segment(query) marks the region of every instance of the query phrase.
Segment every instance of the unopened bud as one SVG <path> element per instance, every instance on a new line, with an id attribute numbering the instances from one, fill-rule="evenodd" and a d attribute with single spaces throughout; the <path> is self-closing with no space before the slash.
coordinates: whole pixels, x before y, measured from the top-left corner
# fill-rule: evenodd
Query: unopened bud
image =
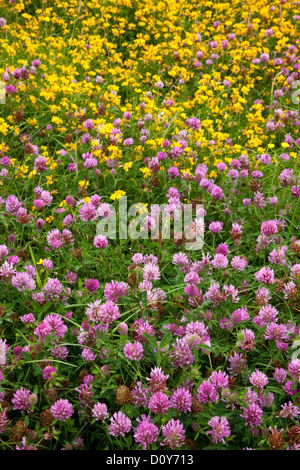
<path id="1" fill-rule="evenodd" d="M 191 369 L 191 374 L 194 376 L 199 376 L 200 374 L 199 370 L 198 369 L 194 367 L 194 368 Z"/>
<path id="2" fill-rule="evenodd" d="M 128 331 L 128 327 L 126 323 L 124 322 L 122 322 L 118 324 L 117 329 L 118 333 L 121 335 L 126 335 Z"/>
<path id="3" fill-rule="evenodd" d="M 230 389 L 228 388 L 223 388 L 221 394 L 222 398 L 227 399 L 230 397 L 231 393 Z"/>
<path id="4" fill-rule="evenodd" d="M 229 398 L 229 401 L 232 403 L 236 402 L 239 397 L 238 393 L 237 392 L 233 392 L 233 394 L 232 392 Z"/>
<path id="5" fill-rule="evenodd" d="M 186 338 L 187 342 L 187 344 L 190 346 L 188 347 L 193 347 L 200 343 L 200 336 L 195 333 L 191 335 Z"/>
<path id="6" fill-rule="evenodd" d="M 191 424 L 191 426 L 194 432 L 198 432 L 200 429 L 201 428 L 199 423 L 195 422 Z"/>
<path id="7" fill-rule="evenodd" d="M 208 310 L 209 311 L 205 311 L 204 314 L 204 319 L 207 320 L 211 320 L 212 318 L 212 312 Z"/>
<path id="8" fill-rule="evenodd" d="M 33 406 L 38 402 L 38 398 L 36 394 L 31 394 L 28 399 L 29 402 L 31 406 Z"/>
<path id="9" fill-rule="evenodd" d="M 110 371 L 109 364 L 105 364 L 105 365 L 100 368 L 102 369 L 100 369 L 103 374 L 105 378 L 110 378 L 111 374 Z"/>

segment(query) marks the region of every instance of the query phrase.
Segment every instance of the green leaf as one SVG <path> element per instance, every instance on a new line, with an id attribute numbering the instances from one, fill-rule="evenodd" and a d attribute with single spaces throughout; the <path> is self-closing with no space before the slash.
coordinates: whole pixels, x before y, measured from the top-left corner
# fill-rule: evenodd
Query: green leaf
<path id="1" fill-rule="evenodd" d="M 31 304 L 33 310 L 40 313 L 42 310 L 42 309 L 38 303 L 36 301 L 32 301 Z"/>
<path id="2" fill-rule="evenodd" d="M 17 382 L 21 381 L 24 376 L 24 372 L 22 370 L 17 376 Z"/>
<path id="3" fill-rule="evenodd" d="M 175 278 L 176 283 L 178 284 L 182 284 L 184 281 L 184 275 L 182 271 L 176 266 L 177 276 Z"/>
<path id="4" fill-rule="evenodd" d="M 40 368 L 37 364 L 33 363 L 33 366 L 34 370 L 39 374 L 37 375 L 41 375 L 42 374 L 42 370 Z"/>
<path id="5" fill-rule="evenodd" d="M 36 262 L 32 248 L 29 243 L 29 249 L 31 256 L 31 258 L 35 267 L 36 271 L 36 280 L 38 288 L 40 289 L 42 288 L 42 284 L 39 276 Z"/>
<path id="6" fill-rule="evenodd" d="M 207 300 L 205 300 L 201 305 L 201 309 L 203 310 L 207 308 L 211 305 L 211 301 Z"/>
<path id="7" fill-rule="evenodd" d="M 298 383 L 299 382 L 295 381 L 292 386 L 291 389 L 291 390 L 295 390 L 297 388 L 298 384 Z"/>
<path id="8" fill-rule="evenodd" d="M 144 333 L 144 335 L 148 340 L 151 345 L 157 350 L 159 349 L 157 343 L 157 342 L 154 337 L 146 333 Z"/>
<path id="9" fill-rule="evenodd" d="M 169 345 L 172 337 L 172 335 L 171 331 L 167 332 L 166 334 L 161 341 L 159 345 L 160 350 L 161 349 L 165 347 L 167 345 Z"/>
<path id="10" fill-rule="evenodd" d="M 141 295 L 141 301 L 144 308 L 148 307 L 147 306 L 148 301 L 147 300 L 147 294 L 144 292 L 142 292 Z"/>
<path id="11" fill-rule="evenodd" d="M 195 346 L 193 350 L 193 354 L 195 362 L 199 361 L 198 360 L 198 350 L 196 346 Z"/>
<path id="12" fill-rule="evenodd" d="M 157 367 L 160 367 L 161 363 L 161 354 L 159 350 L 157 350 L 157 356 L 156 354 L 157 362 L 156 360 L 157 364 Z"/>
<path id="13" fill-rule="evenodd" d="M 30 361 L 32 360 L 32 358 L 30 354 L 24 351 L 22 351 L 22 356 L 26 359 Z"/>
<path id="14" fill-rule="evenodd" d="M 47 312 L 51 305 L 52 305 L 51 301 L 50 303 L 47 303 L 42 307 L 41 312 L 43 313 Z"/>

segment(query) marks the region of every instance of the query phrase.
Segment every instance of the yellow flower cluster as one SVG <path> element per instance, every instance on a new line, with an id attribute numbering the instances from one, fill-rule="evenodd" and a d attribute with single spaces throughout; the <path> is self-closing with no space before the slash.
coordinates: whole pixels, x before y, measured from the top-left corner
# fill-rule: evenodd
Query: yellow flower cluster
<path id="1" fill-rule="evenodd" d="M 117 200 L 121 197 L 126 195 L 126 192 L 125 192 L 121 190 L 118 190 L 114 192 L 110 197 L 110 199 L 115 200 Z"/>
<path id="2" fill-rule="evenodd" d="M 5 112 L 0 119 L 0 139 L 13 153 L 16 139 L 26 139 L 25 124 L 39 137 L 38 143 L 44 150 L 49 168 L 55 172 L 57 164 L 48 146 L 46 137 L 40 134 L 50 125 L 55 135 L 56 142 L 60 143 L 70 155 L 78 153 L 85 120 L 92 117 L 98 137 L 91 140 L 88 151 L 101 163 L 116 159 L 126 173 L 136 167 L 147 180 L 151 175 L 149 167 L 138 165 L 144 158 L 160 150 L 169 129 L 177 133 L 186 127 L 186 120 L 193 115 L 200 119 L 202 127 L 190 133 L 188 145 L 181 156 L 175 159 L 174 165 L 187 175 L 194 171 L 195 160 L 193 154 L 202 162 L 210 165 L 211 172 L 219 161 L 229 162 L 242 152 L 254 159 L 256 154 L 270 151 L 276 146 L 288 151 L 288 142 L 278 142 L 279 137 L 266 129 L 266 125 L 271 118 L 275 91 L 289 86 L 288 78 L 294 71 L 293 52 L 289 53 L 290 46 L 299 47 L 299 23 L 292 3 L 276 0 L 270 4 L 268 0 L 238 0 L 214 2 L 203 0 L 170 0 L 166 2 L 149 0 L 83 1 L 78 0 L 43 2 L 37 10 L 32 0 L 23 0 L 5 6 L 7 24 L 0 31 L 1 60 L 0 75 L 9 72 L 10 77 L 24 67 L 28 72 L 28 76 L 13 81 L 17 93 L 7 94 Z M 128 153 L 122 143 L 137 130 L 123 116 L 125 112 L 133 113 L 136 122 L 151 113 L 152 120 L 149 126 L 149 135 L 143 144 L 135 140 L 135 145 Z M 38 178 L 31 159 L 16 166 L 15 178 Z M 108 140 L 113 131 L 117 144 L 109 142 L 105 150 L 99 141 Z M 271 48 L 273 52 L 266 63 L 256 60 L 264 54 L 269 54 Z M 287 125 L 284 113 L 277 118 L 277 125 Z M 53 185 L 56 178 L 47 176 L 44 184 Z M 284 58 L 285 73 L 281 73 L 282 64 L 277 58 Z M 121 117 L 119 126 L 113 124 L 117 114 Z M 172 143 L 170 150 L 181 145 L 179 140 Z M 87 187 L 87 182 L 80 181 L 79 186 Z M 37 58 L 40 66 L 32 67 Z M 18 14 L 18 23 L 11 20 Z M 155 86 L 162 81 L 163 88 Z"/>

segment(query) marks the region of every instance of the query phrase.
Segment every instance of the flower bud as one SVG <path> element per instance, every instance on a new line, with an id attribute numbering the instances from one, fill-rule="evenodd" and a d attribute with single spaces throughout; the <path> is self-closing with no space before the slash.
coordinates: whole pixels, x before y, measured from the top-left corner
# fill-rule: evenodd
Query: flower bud
<path id="1" fill-rule="evenodd" d="M 122 322 L 118 324 L 117 329 L 118 333 L 121 335 L 127 335 L 128 329 L 128 327 L 125 322 Z"/>
<path id="2" fill-rule="evenodd" d="M 29 402 L 31 406 L 33 406 L 38 402 L 38 398 L 36 394 L 31 394 L 28 399 Z"/>
<path id="3" fill-rule="evenodd" d="M 105 378 L 110 378 L 111 374 L 110 371 L 109 364 L 106 364 L 102 366 L 101 369 L 100 369 L 103 374 Z"/>
<path id="4" fill-rule="evenodd" d="M 191 426 L 194 432 L 198 432 L 201 428 L 199 423 L 195 422 L 191 424 Z"/>

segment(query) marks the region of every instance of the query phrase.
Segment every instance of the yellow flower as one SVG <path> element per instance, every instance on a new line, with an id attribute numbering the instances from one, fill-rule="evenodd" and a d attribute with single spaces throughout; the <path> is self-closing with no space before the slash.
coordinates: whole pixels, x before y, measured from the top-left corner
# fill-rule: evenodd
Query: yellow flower
<path id="1" fill-rule="evenodd" d="M 138 203 L 137 205 L 136 203 L 136 208 L 139 209 L 139 214 L 144 214 L 148 213 L 148 209 L 147 208 L 148 204 L 146 203 Z"/>
<path id="2" fill-rule="evenodd" d="M 140 168 L 140 170 L 143 174 L 145 179 L 146 178 L 148 177 L 152 174 L 148 167 L 142 167 L 144 168 Z"/>
<path id="3" fill-rule="evenodd" d="M 48 175 L 50 176 L 46 176 L 47 181 L 47 185 L 52 185 L 54 182 L 52 175 Z"/>
<path id="4" fill-rule="evenodd" d="M 79 181 L 79 186 L 82 187 L 87 188 L 89 185 L 89 181 L 87 180 L 83 180 Z"/>
<path id="5" fill-rule="evenodd" d="M 29 125 L 34 126 L 37 124 L 37 119 L 35 118 L 31 119 L 29 118 L 28 117 L 27 122 Z"/>
<path id="6" fill-rule="evenodd" d="M 53 116 L 52 118 L 52 122 L 58 125 L 61 125 L 63 122 L 64 121 L 60 118 L 56 116 Z"/>
<path id="7" fill-rule="evenodd" d="M 3 120 L 5 119 L 0 118 L 0 132 L 5 135 L 6 135 L 9 129 L 9 127 L 5 121 Z"/>
<path id="8" fill-rule="evenodd" d="M 110 199 L 114 200 L 118 200 L 121 196 L 125 196 L 126 194 L 127 193 L 121 190 L 118 190 L 114 192 L 110 197 Z"/>
<path id="9" fill-rule="evenodd" d="M 126 172 L 128 172 L 131 167 L 133 163 L 134 162 L 128 162 L 124 164 L 124 167 L 123 167 Z"/>

